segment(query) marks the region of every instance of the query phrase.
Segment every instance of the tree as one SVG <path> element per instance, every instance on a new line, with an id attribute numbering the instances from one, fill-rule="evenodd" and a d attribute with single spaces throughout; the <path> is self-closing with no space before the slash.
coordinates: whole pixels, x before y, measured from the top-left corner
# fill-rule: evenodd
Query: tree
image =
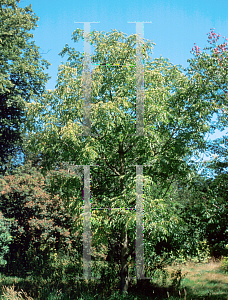
<path id="1" fill-rule="evenodd" d="M 135 85 L 136 87 L 135 73 L 136 35 L 127 35 L 114 30 L 106 34 L 95 31 L 91 32 L 91 43 L 95 48 L 95 52 L 91 58 L 93 63 L 101 64 L 106 60 L 106 66 L 100 65 L 92 71 L 91 110 L 91 136 L 83 136 L 83 54 L 66 45 L 60 55 L 68 55 L 68 61 L 59 67 L 57 83 L 55 90 L 46 92 L 41 100 L 27 106 L 27 113 L 28 123 L 33 130 L 29 133 L 28 150 L 35 154 L 43 153 L 44 157 L 43 170 L 48 170 L 58 164 L 65 162 L 78 165 L 98 165 L 91 168 L 91 205 L 96 218 L 92 218 L 93 246 L 98 246 L 109 243 L 118 247 L 120 255 L 119 264 L 120 288 L 122 292 L 128 291 L 129 279 L 129 261 L 134 261 L 134 256 L 136 213 L 122 208 L 136 207 L 136 174 L 134 165 L 144 165 L 144 214 L 145 230 L 144 234 L 145 246 L 147 254 L 154 249 L 150 241 L 152 236 L 157 237 L 154 228 L 165 236 L 169 235 L 169 228 L 174 228 L 178 232 L 178 220 L 181 216 L 175 216 L 175 210 L 168 210 L 170 203 L 164 203 L 163 199 L 170 187 L 172 181 L 187 177 L 191 169 L 187 162 L 189 157 L 197 151 L 205 149 L 204 135 L 209 131 L 209 124 L 213 114 L 218 108 L 218 101 L 206 99 L 205 95 L 207 88 L 202 89 L 199 76 L 194 76 L 190 79 L 184 74 L 181 67 L 173 65 L 166 59 L 161 58 L 151 61 L 150 54 L 153 43 L 143 40 L 145 66 L 144 79 L 145 96 L 144 101 L 144 136 L 135 135 L 136 100 Z M 67 200 L 81 219 L 77 226 L 82 226 L 83 215 L 81 211 L 83 204 L 83 197 L 79 189 L 75 189 L 76 202 Z M 163 218 L 150 219 L 156 215 L 153 211 L 157 204 L 160 208 Z M 82 31 L 78 28 L 73 34 L 73 39 L 76 43 L 82 35 Z M 161 193 L 155 196 L 153 192 L 153 187 L 159 184 Z M 117 245 L 114 236 L 118 235 L 120 239 Z"/>
<path id="2" fill-rule="evenodd" d="M 227 60 L 228 46 L 227 39 L 223 35 L 224 42 L 218 45 L 217 42 L 220 38 L 221 34 L 216 34 L 213 27 L 208 34 L 208 41 L 211 46 L 203 48 L 207 51 L 201 52 L 199 46 L 192 47 L 192 54 L 196 57 L 188 60 L 189 66 L 186 70 L 188 75 L 192 78 L 194 87 L 197 87 L 198 94 L 209 100 L 207 103 L 216 107 L 218 107 L 216 111 L 218 118 L 217 122 L 213 122 L 211 129 L 213 133 L 215 128 L 222 130 L 227 126 L 227 110 L 228 92 L 227 85 L 228 77 L 227 70 L 228 58 Z M 211 53 L 207 53 L 208 49 Z"/>
<path id="3" fill-rule="evenodd" d="M 227 254 L 227 250 L 224 246 L 228 244 L 227 219 L 227 208 L 228 210 L 227 201 L 228 200 L 227 193 L 228 188 L 227 183 L 227 165 L 228 167 L 227 158 L 227 147 L 226 142 L 224 145 L 224 138 L 219 138 L 215 140 L 208 142 L 208 152 L 213 153 L 213 159 L 205 162 L 202 174 L 205 176 L 205 180 L 204 187 L 206 186 L 206 192 L 204 198 L 210 194 L 210 198 L 207 204 L 207 210 L 204 217 L 206 226 L 205 233 L 206 236 L 210 245 L 212 255 L 216 257 Z"/>
<path id="4" fill-rule="evenodd" d="M 0 172 L 4 174 L 10 167 L 11 158 L 15 159 L 17 154 L 22 151 L 23 137 L 23 124 L 25 120 L 25 102 L 29 103 L 31 96 L 35 97 L 40 97 L 44 91 L 46 83 L 49 77 L 43 72 L 50 64 L 45 60 L 41 60 L 41 56 L 39 53 L 39 49 L 32 40 L 33 36 L 29 31 L 37 27 L 36 23 L 38 19 L 33 12 L 30 5 L 24 8 L 18 7 L 19 0 L 0 0 L 0 66 L 1 70 L 0 79 L 0 158 L 1 165 Z"/>
<path id="5" fill-rule="evenodd" d="M 211 255 L 216 256 L 220 256 L 227 252 L 224 247 L 227 242 L 227 193 L 227 151 L 226 142 L 223 147 L 225 137 L 207 142 L 207 153 L 211 154 L 215 157 L 210 161 L 204 162 L 202 167 L 204 179 L 201 179 L 201 184 L 195 189 L 201 192 L 201 197 L 199 201 L 206 200 L 203 210 L 201 202 L 199 213 L 201 216 L 201 223 L 204 224 L 205 235 L 210 245 Z M 227 126 L 227 115 L 228 93 L 227 85 L 228 79 L 227 69 L 228 65 L 227 52 L 228 54 L 228 47 L 227 38 L 223 37 L 223 42 L 218 44 L 221 34 L 216 34 L 214 30 L 216 28 L 212 28 L 208 35 L 208 41 L 211 46 L 204 48 L 204 52 L 199 51 L 199 47 L 195 46 L 192 50 L 196 58 L 189 60 L 190 64 L 187 70 L 189 75 L 200 79 L 201 86 L 201 90 L 204 91 L 204 97 L 210 99 L 210 105 L 214 105 L 218 108 L 217 113 L 217 122 L 213 122 L 211 129 L 212 134 L 216 128 L 222 130 Z M 206 51 L 210 51 L 208 54 Z"/>
<path id="6" fill-rule="evenodd" d="M 36 275 L 50 276 L 50 261 L 53 254 L 66 253 L 76 249 L 82 251 L 81 233 L 75 232 L 72 230 L 76 217 L 71 215 L 58 194 L 51 191 L 49 184 L 49 176 L 43 177 L 42 174 L 29 164 L 19 167 L 13 171 L 12 175 L 7 175 L 0 177 L 0 210 L 2 215 L 1 220 L 2 224 L 5 218 L 11 218 L 11 223 L 10 234 L 13 238 L 9 247 L 10 251 L 8 259 L 8 270 L 15 275 L 26 276 L 27 272 L 35 272 Z M 9 238 L 6 231 L 5 236 L 1 233 L 1 243 L 4 245 Z"/>

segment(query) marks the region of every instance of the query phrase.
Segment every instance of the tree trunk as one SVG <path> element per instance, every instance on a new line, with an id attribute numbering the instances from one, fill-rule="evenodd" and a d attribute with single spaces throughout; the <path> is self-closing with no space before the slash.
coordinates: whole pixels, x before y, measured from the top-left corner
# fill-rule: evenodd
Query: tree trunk
<path id="1" fill-rule="evenodd" d="M 129 276 L 128 263 L 127 261 L 129 253 L 128 244 L 128 236 L 127 231 L 126 224 L 122 224 L 121 233 L 121 239 L 120 243 L 121 247 L 121 261 L 120 286 L 121 294 L 123 294 L 128 291 L 129 280 Z M 120 190 L 123 194 L 125 188 L 124 183 L 125 168 L 124 161 L 124 155 L 123 142 L 119 143 L 119 149 L 120 171 L 120 175 L 121 175 L 119 179 L 120 186 Z"/>
<path id="2" fill-rule="evenodd" d="M 121 277 L 120 286 L 121 294 L 123 294 L 128 291 L 129 281 L 129 274 L 127 258 L 128 258 L 128 240 L 127 229 L 125 229 L 125 223 L 121 231 L 121 275 L 120 273 Z"/>

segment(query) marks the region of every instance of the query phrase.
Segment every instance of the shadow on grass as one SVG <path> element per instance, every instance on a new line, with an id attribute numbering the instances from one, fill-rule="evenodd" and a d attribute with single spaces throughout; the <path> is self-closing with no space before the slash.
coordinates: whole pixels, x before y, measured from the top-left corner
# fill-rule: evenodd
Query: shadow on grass
<path id="1" fill-rule="evenodd" d="M 3 286 L 11 286 L 14 284 L 16 292 L 22 290 L 35 300 L 46 300 L 85 299 L 130 299 L 147 300 L 152 299 L 161 300 L 165 299 L 174 300 L 182 299 L 191 300 L 228 300 L 228 288 L 222 287 L 219 293 L 217 291 L 213 292 L 213 287 L 209 288 L 204 288 L 196 290 L 190 287 L 185 287 L 185 293 L 183 287 L 179 288 L 159 286 L 147 280 L 143 280 L 139 283 L 131 282 L 129 286 L 129 293 L 124 298 L 119 294 L 118 283 L 114 284 L 110 287 L 105 287 L 101 280 L 91 281 L 86 282 L 85 280 L 78 281 L 69 283 L 70 282 L 50 281 L 44 280 L 41 278 L 28 278 L 24 279 L 12 277 L 1 277 L 1 293 Z M 211 280 L 206 283 L 209 284 L 211 283 L 216 285 L 218 282 L 215 280 Z"/>

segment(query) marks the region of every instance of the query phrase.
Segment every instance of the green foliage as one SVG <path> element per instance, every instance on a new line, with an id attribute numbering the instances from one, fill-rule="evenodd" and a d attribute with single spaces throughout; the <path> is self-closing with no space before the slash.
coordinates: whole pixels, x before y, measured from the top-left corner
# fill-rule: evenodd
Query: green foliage
<path id="1" fill-rule="evenodd" d="M 75 221 L 76 216 L 72 216 L 66 208 L 58 195 L 52 196 L 48 191 L 48 185 L 43 177 L 36 169 L 31 167 L 31 163 L 15 170 L 13 174 L 5 176 L 0 180 L 1 193 L 0 198 L 0 208 L 4 216 L 8 218 L 14 218 L 11 229 L 11 233 L 13 240 L 10 246 L 10 258 L 8 261 L 10 271 L 16 273 L 20 270 L 22 275 L 29 271 L 45 276 L 50 274 L 51 253 L 61 251 L 69 251 L 72 249 L 82 250 L 81 238 L 78 232 L 72 233 L 72 226 Z"/>
<path id="2" fill-rule="evenodd" d="M 195 57 L 188 60 L 190 66 L 186 69 L 189 76 L 191 76 L 193 87 L 197 87 L 197 91 L 200 96 L 206 100 L 207 97 L 208 106 L 209 105 L 213 106 L 218 117 L 217 122 L 213 122 L 213 124 L 211 127 L 211 132 L 214 132 L 215 129 L 224 130 L 225 126 L 227 126 L 227 103 L 228 99 L 227 94 L 227 82 L 228 78 L 226 70 L 228 65 L 227 55 L 228 51 L 227 44 L 225 41 L 219 45 L 217 43 L 219 36 L 217 35 L 216 39 L 210 41 L 210 36 L 208 42 L 212 45 L 209 47 L 205 47 L 203 53 L 193 53 Z"/>
<path id="3" fill-rule="evenodd" d="M 22 151 L 23 137 L 24 129 L 22 125 L 26 122 L 25 105 L 31 101 L 32 97 L 40 97 L 44 91 L 46 83 L 49 77 L 43 72 L 49 65 L 46 60 L 42 60 L 38 50 L 39 49 L 32 40 L 33 36 L 29 31 L 37 27 L 36 23 L 38 19 L 33 12 L 30 5 L 24 8 L 17 7 L 18 0 L 0 0 L 0 55 L 1 59 L 0 64 L 1 71 L 0 76 L 0 163 L 0 172 L 4 174 L 9 168 L 9 172 L 12 168 L 12 164 L 11 159 L 14 158 L 18 151 Z"/>
<path id="4" fill-rule="evenodd" d="M 8 262 L 5 260 L 5 256 L 8 254 L 9 250 L 9 244 L 10 244 L 12 240 L 12 236 L 10 234 L 10 228 L 9 230 L 10 221 L 13 221 L 9 219 L 6 219 L 3 215 L 1 211 L 0 212 L 0 266 L 4 265 Z"/>
<path id="5" fill-rule="evenodd" d="M 186 221 L 190 222 L 192 228 L 196 227 L 198 229 L 199 239 L 200 241 L 206 240 L 207 244 L 209 247 L 210 255 L 213 256 L 218 257 L 227 255 L 227 249 L 225 249 L 225 246 L 228 242 L 228 235 L 227 228 L 228 224 L 227 217 L 227 202 L 224 190 L 221 190 L 218 185 L 219 183 L 225 186 L 225 182 L 221 180 L 217 182 L 218 178 L 213 179 L 211 178 L 207 179 L 197 176 L 195 182 L 193 182 L 191 187 L 189 191 L 189 202 L 188 206 L 185 210 L 183 215 Z"/>
<path id="6" fill-rule="evenodd" d="M 227 98 L 223 92 L 227 81 L 227 75 L 224 70 L 228 61 L 223 57 L 222 66 L 216 55 L 203 54 L 190 61 L 189 74 L 191 78 L 183 74 L 183 69 L 170 63 L 168 59 L 163 58 L 151 60 L 149 54 L 152 50 L 153 43 L 143 40 L 143 57 L 145 62 L 144 137 L 135 135 L 136 35 L 127 36 L 114 30 L 107 34 L 94 31 L 90 34 L 91 42 L 95 49 L 91 62 L 98 64 L 92 73 L 91 106 L 91 136 L 83 136 L 83 54 L 66 45 L 60 55 L 68 55 L 67 62 L 59 67 L 56 90 L 44 92 L 42 96 L 28 94 L 34 98 L 34 103 L 22 103 L 26 109 L 26 128 L 29 134 L 23 137 L 27 140 L 26 151 L 26 160 L 32 159 L 33 163 L 19 168 L 10 175 L 0 178 L 1 196 L 0 208 L 4 217 L 14 217 L 11 233 L 13 240 L 10 249 L 9 267 L 13 272 L 13 266 L 38 278 L 42 276 L 55 284 L 64 280 L 72 286 L 80 285 L 75 278 L 82 275 L 83 194 L 83 172 L 73 165 L 91 165 L 91 188 L 92 276 L 101 276 L 100 283 L 102 287 L 95 286 L 96 293 L 84 297 L 84 299 L 94 298 L 119 288 L 118 277 L 126 281 L 128 275 L 135 276 L 136 202 L 136 186 L 135 165 L 143 165 L 144 241 L 145 275 L 153 278 L 152 284 L 160 280 L 161 286 L 165 286 L 168 274 L 166 268 L 168 263 L 179 262 L 184 263 L 188 260 L 205 262 L 210 255 L 217 256 L 227 254 L 228 235 L 227 226 L 227 189 L 226 162 L 214 161 L 210 164 L 210 168 L 216 170 L 219 175 L 214 179 L 206 179 L 196 174 L 196 167 L 192 166 L 188 160 L 191 155 L 205 149 L 208 145 L 204 140 L 204 135 L 210 131 L 209 124 L 214 113 L 226 107 Z M 180 269 L 172 274 L 171 288 L 179 289 L 183 276 Z M 73 40 L 76 42 L 83 37 L 81 29 L 73 32 Z M 132 295 L 123 296 L 115 292 L 110 299 L 132 299 Z M 227 156 L 227 151 L 214 144 L 211 149 Z M 43 296 L 46 300 L 63 296 L 54 292 Z M 222 266 L 226 270 L 227 256 L 225 256 Z M 80 289 L 82 299 L 86 285 Z"/>
<path id="7" fill-rule="evenodd" d="M 41 101 L 37 100 L 32 104 L 27 106 L 27 115 L 30 132 L 27 149 L 36 156 L 42 155 L 42 164 L 44 173 L 57 168 L 58 176 L 52 172 L 51 186 L 53 191 L 58 191 L 71 210 L 79 216 L 74 228 L 83 228 L 83 187 L 82 174 L 71 173 L 67 179 L 58 172 L 60 165 L 66 163 L 65 171 L 74 165 L 96 165 L 91 168 L 91 205 L 93 210 L 91 218 L 93 258 L 98 256 L 120 265 L 121 274 L 126 271 L 125 265 L 134 261 L 136 215 L 134 210 L 124 210 L 129 207 L 136 208 L 136 184 L 135 168 L 131 165 L 144 165 L 145 253 L 147 262 L 153 270 L 157 268 L 163 269 L 162 260 L 170 261 L 171 256 L 176 257 L 182 253 L 184 257 L 201 255 L 203 248 L 200 241 L 205 239 L 208 218 L 200 220 L 205 217 L 205 209 L 199 200 L 193 205 L 183 197 L 184 184 L 189 183 L 193 170 L 187 162 L 189 157 L 196 152 L 206 149 L 205 135 L 210 129 L 209 124 L 214 112 L 219 109 L 219 96 L 212 99 L 209 106 L 207 97 L 211 87 L 209 81 L 202 87 L 202 79 L 198 73 L 189 78 L 183 74 L 183 69 L 170 63 L 168 59 L 160 58 L 152 61 L 149 55 L 152 50 L 153 42 L 139 40 L 143 43 L 144 73 L 144 136 L 135 136 L 135 119 L 136 115 L 135 104 L 136 66 L 135 62 L 136 48 L 136 35 L 127 35 L 115 30 L 106 34 L 94 31 L 90 33 L 91 43 L 96 49 L 90 60 L 97 65 L 91 75 L 92 84 L 91 91 L 91 136 L 83 136 L 83 54 L 66 45 L 60 55 L 68 55 L 66 63 L 60 66 L 55 90 L 46 92 Z M 73 40 L 76 42 L 83 37 L 81 29 L 73 32 Z M 182 187 L 177 187 L 178 193 L 171 193 L 175 190 L 174 181 L 183 183 Z M 215 93 L 219 90 L 214 88 Z"/>
<path id="8" fill-rule="evenodd" d="M 228 233 L 227 226 L 228 228 L 227 212 L 228 214 L 227 199 L 228 201 L 227 192 L 228 188 L 227 183 L 228 176 L 227 167 L 228 166 L 227 159 L 227 144 L 225 141 L 226 137 L 224 136 L 223 138 L 219 138 L 213 141 L 208 141 L 208 151 L 212 154 L 213 158 L 209 161 L 205 163 L 202 174 L 207 178 L 205 181 L 205 185 L 207 189 L 207 193 L 211 196 L 207 206 L 207 224 L 206 235 L 210 245 L 212 255 L 217 257 L 221 256 L 227 256 L 228 250 L 224 248 L 228 241 Z"/>
<path id="9" fill-rule="evenodd" d="M 221 263 L 220 268 L 223 272 L 228 273 L 228 257 L 223 257 L 221 261 Z"/>
<path id="10" fill-rule="evenodd" d="M 76 249 L 72 249 L 67 251 L 53 251 L 51 254 L 50 260 L 51 262 L 50 267 L 52 271 L 53 272 L 48 274 L 48 279 L 53 281 L 56 282 L 65 281 L 72 285 L 74 285 L 77 277 L 81 276 L 82 273 L 83 275 L 83 267 L 81 253 Z"/>

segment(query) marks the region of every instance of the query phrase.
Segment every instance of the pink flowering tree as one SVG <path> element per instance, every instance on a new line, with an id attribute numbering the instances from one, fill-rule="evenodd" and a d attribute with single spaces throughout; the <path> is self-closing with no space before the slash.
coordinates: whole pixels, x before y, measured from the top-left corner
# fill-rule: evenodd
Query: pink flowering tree
<path id="1" fill-rule="evenodd" d="M 190 63 L 188 69 L 187 67 L 188 74 L 192 76 L 191 78 L 192 86 L 193 88 L 197 87 L 203 93 L 199 93 L 205 98 L 206 96 L 208 99 L 208 105 L 212 105 L 214 108 L 214 112 L 218 114 L 218 119 L 217 124 L 212 125 L 212 131 L 216 128 L 222 130 L 228 125 L 227 118 L 228 89 L 227 85 L 228 79 L 228 59 L 227 61 L 228 47 L 227 39 L 224 35 L 222 38 L 224 40 L 220 43 L 218 43 L 221 37 L 220 33 L 216 34 L 214 30 L 216 28 L 212 28 L 208 34 L 207 32 L 209 46 L 204 48 L 202 53 L 197 45 L 193 46 L 191 53 L 195 56 L 193 59 L 189 59 L 188 62 Z"/>

